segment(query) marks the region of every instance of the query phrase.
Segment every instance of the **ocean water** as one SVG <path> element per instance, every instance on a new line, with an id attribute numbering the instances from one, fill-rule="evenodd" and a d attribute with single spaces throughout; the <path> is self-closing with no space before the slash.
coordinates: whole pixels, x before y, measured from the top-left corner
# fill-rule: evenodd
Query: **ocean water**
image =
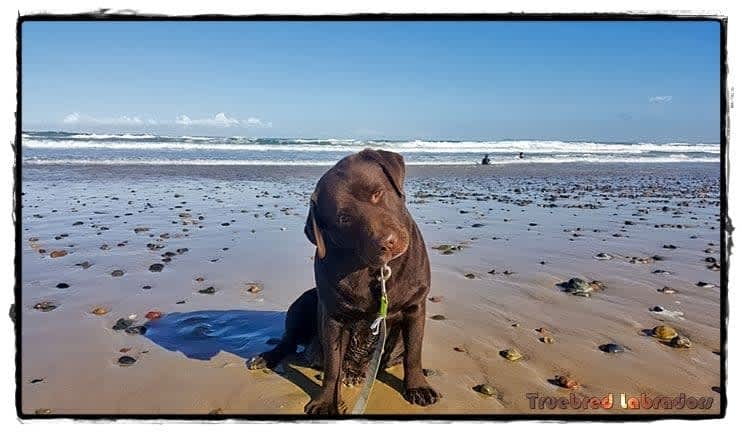
<path id="1" fill-rule="evenodd" d="M 145 134 L 102 134 L 55 132 L 28 132 L 22 134 L 22 163 L 32 165 L 60 164 L 65 165 L 332 165 L 344 156 L 366 148 L 384 149 L 401 153 L 409 165 L 466 165 L 478 163 L 486 152 L 494 164 L 533 163 L 608 162 L 631 163 L 720 162 L 720 145 L 711 143 L 620 143 L 522 140 L 479 141 L 389 140 L 217 137 L 195 136 L 161 136 Z M 521 151 L 524 155 L 523 159 L 517 157 Z"/>

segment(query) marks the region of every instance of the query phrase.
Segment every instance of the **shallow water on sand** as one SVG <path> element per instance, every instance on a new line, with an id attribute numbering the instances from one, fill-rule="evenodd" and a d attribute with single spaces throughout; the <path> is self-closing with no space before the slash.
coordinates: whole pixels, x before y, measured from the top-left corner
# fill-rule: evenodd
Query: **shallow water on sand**
<path id="1" fill-rule="evenodd" d="M 446 319 L 427 321 L 423 365 L 441 372 L 428 380 L 446 396 L 437 405 L 425 408 L 411 406 L 400 396 L 402 371 L 396 367 L 381 376 L 369 403 L 368 413 L 531 413 L 525 394 L 570 395 L 550 382 L 557 375 L 570 373 L 583 384 L 577 394 L 602 396 L 610 392 L 674 396 L 678 393 L 717 398 L 710 412 L 719 412 L 720 365 L 720 273 L 708 269 L 707 257 L 720 260 L 720 224 L 719 166 L 704 164 L 567 164 L 494 167 L 407 167 L 407 204 L 426 238 L 432 269 L 431 295 L 444 297 L 440 303 L 427 302 L 427 315 L 444 315 Z M 220 408 L 225 413 L 299 413 L 320 384 L 315 372 L 289 362 L 278 375 L 246 370 L 244 359 L 268 347 L 267 340 L 280 334 L 284 312 L 297 296 L 313 285 L 311 244 L 302 236 L 309 194 L 325 167 L 97 167 L 23 166 L 22 192 L 22 298 L 20 305 L 23 352 L 21 367 L 24 412 L 47 408 L 56 413 L 207 413 Z M 671 325 L 694 342 L 690 350 L 673 349 L 642 333 L 661 323 Z M 602 281 L 606 288 L 589 298 L 570 296 L 557 285 L 574 277 Z M 111 329 L 118 319 L 130 317 L 148 329 L 142 336 Z M 498 356 L 499 350 L 516 347 L 526 358 L 513 364 Z M 471 390 L 485 381 L 495 387 L 498 395 L 489 399 Z M 618 342 L 628 349 L 616 355 L 600 352 L 599 344 Z M 46 313 L 32 308 L 40 301 L 52 301 L 59 307 Z M 447 256 L 432 248 L 443 244 L 463 246 Z M 121 355 L 133 356 L 135 364 L 121 368 L 116 362 Z M 542 326 L 555 340 L 554 345 L 540 342 Z M 148 323 L 145 313 L 160 310 L 164 317 Z M 650 312 L 655 304 L 683 316 Z M 89 310 L 101 306 L 111 310 L 105 316 L 92 315 Z M 263 292 L 248 291 L 248 283 L 261 283 Z M 593 257 L 601 251 L 614 257 L 601 262 Z M 677 289 L 676 295 L 658 292 L 664 285 Z M 644 265 L 631 259 L 660 256 Z M 50 258 L 55 250 L 67 251 L 66 257 Z M 149 271 L 155 263 L 165 264 L 161 272 Z M 355 390 L 346 390 L 346 402 L 351 402 Z M 699 281 L 711 283 L 713 287 L 697 287 Z M 198 292 L 214 286 L 213 294 Z"/>

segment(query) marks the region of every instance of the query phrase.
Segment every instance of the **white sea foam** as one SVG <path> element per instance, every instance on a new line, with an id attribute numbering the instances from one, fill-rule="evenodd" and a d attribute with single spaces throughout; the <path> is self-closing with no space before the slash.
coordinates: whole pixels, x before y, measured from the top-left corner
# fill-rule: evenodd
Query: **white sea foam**
<path id="1" fill-rule="evenodd" d="M 103 149 L 149 151 L 153 150 L 188 151 L 242 151 L 265 152 L 354 152 L 366 147 L 378 148 L 403 153 L 470 153 L 477 154 L 484 153 L 499 154 L 504 153 L 567 154 L 644 154 L 649 152 L 678 154 L 687 153 L 697 153 L 720 154 L 720 146 L 716 144 L 696 144 L 680 143 L 658 144 L 649 143 L 627 144 L 619 144 L 584 142 L 538 141 L 488 141 L 484 142 L 470 141 L 459 142 L 443 141 L 407 141 L 309 140 L 290 140 L 280 143 L 260 143 L 253 141 L 245 143 L 189 142 L 184 140 L 211 140 L 205 137 L 180 137 L 185 141 L 147 142 L 137 141 L 151 136 L 116 136 L 120 141 L 104 141 L 108 135 L 99 135 L 89 141 L 79 140 L 24 138 L 22 144 L 24 148 L 39 149 Z"/>
<path id="2" fill-rule="evenodd" d="M 70 135 L 69 138 L 74 139 L 83 139 L 100 140 L 121 139 L 125 140 L 148 139 L 153 139 L 158 137 L 156 135 L 142 134 L 76 134 L 74 135 Z"/>
<path id="3" fill-rule="evenodd" d="M 206 166 L 333 166 L 337 160 L 254 160 L 194 159 L 51 159 L 29 158 L 22 162 L 29 165 L 165 165 Z M 654 157 L 605 158 L 589 157 L 569 157 L 561 158 L 544 157 L 540 158 L 492 160 L 492 165 L 526 164 L 531 163 L 543 164 L 548 163 L 684 163 L 719 163 L 719 158 L 700 158 Z M 453 159 L 455 160 L 442 160 L 406 161 L 406 165 L 477 165 L 470 160 Z"/>

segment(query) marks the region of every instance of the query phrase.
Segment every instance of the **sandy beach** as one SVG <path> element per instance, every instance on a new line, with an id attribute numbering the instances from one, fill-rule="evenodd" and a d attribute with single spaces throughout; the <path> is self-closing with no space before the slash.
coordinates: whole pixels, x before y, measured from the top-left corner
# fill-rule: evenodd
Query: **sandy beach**
<path id="1" fill-rule="evenodd" d="M 370 398 L 367 414 L 719 414 L 721 397 L 720 272 L 720 198 L 718 163 L 562 164 L 523 164 L 495 166 L 408 166 L 406 186 L 407 203 L 424 236 L 432 265 L 431 301 L 427 302 L 427 320 L 422 365 L 429 370 L 429 381 L 444 397 L 438 404 L 423 408 L 408 404 L 401 395 L 403 371 L 399 366 L 381 373 Z M 246 360 L 269 347 L 270 338 L 280 337 L 286 309 L 297 296 L 313 286 L 312 259 L 314 250 L 303 234 L 309 196 L 326 167 L 194 166 L 22 166 L 22 298 L 18 306 L 22 332 L 22 411 L 27 414 L 299 414 L 319 386 L 318 372 L 303 365 L 299 354 L 273 372 L 247 370 Z M 714 398 L 709 409 L 620 409 L 619 394 L 628 396 Z M 527 393 L 547 397 L 614 397 L 613 409 L 533 407 Z M 666 324 L 691 341 L 691 348 L 676 348 L 651 336 L 651 329 Z M 571 294 L 561 285 L 573 278 L 601 282 L 602 287 L 586 297 Z M 558 385 L 556 376 L 571 376 L 580 386 L 569 390 Z M 507 361 L 499 352 L 513 348 L 524 356 L 518 361 Z M 606 353 L 599 347 L 611 343 L 623 346 L 623 352 Z M 120 319 L 131 319 L 130 331 L 112 329 Z M 359 389 L 345 389 L 344 400 L 351 405 Z M 473 389 L 485 383 L 495 394 L 487 396 Z"/>

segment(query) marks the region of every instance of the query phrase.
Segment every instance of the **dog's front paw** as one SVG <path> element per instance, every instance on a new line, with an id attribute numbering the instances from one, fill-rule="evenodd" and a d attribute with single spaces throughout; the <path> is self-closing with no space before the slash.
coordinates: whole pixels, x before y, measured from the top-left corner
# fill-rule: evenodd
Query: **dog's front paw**
<path id="1" fill-rule="evenodd" d="M 255 370 L 267 368 L 268 366 L 266 359 L 261 355 L 260 355 L 250 358 L 247 362 L 247 368 L 251 370 Z"/>
<path id="2" fill-rule="evenodd" d="M 410 403 L 422 406 L 426 406 L 434 404 L 441 398 L 440 394 L 430 386 L 420 386 L 422 387 L 410 388 L 405 389 L 405 399 Z"/>
<path id="3" fill-rule="evenodd" d="M 345 402 L 341 401 L 337 405 L 331 400 L 326 400 L 322 397 L 317 399 L 312 399 L 304 408 L 305 413 L 311 415 L 332 415 L 345 414 L 346 410 Z"/>

